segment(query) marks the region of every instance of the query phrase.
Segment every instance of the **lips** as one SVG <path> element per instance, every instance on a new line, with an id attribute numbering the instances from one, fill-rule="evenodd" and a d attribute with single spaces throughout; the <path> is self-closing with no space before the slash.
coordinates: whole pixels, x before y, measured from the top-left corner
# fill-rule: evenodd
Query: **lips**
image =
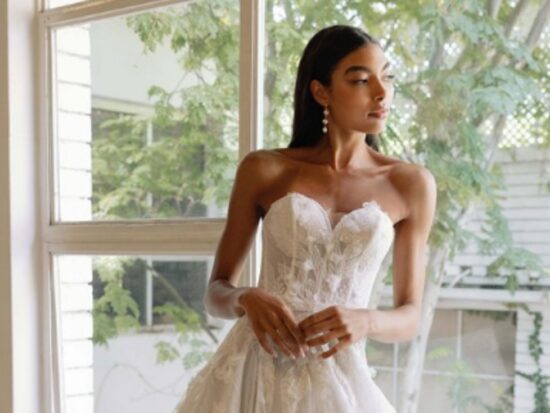
<path id="1" fill-rule="evenodd" d="M 371 112 L 367 115 L 370 117 L 381 118 L 385 118 L 387 115 L 387 110 L 379 110 L 381 111 Z"/>
<path id="2" fill-rule="evenodd" d="M 379 109 L 381 110 L 374 111 L 369 113 L 369 115 L 373 114 L 374 115 L 381 115 L 387 113 L 387 109 Z"/>

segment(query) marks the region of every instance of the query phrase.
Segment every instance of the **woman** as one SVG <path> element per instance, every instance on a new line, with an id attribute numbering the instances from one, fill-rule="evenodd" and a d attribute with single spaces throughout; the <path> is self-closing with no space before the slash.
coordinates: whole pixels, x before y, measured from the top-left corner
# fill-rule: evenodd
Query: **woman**
<path id="1" fill-rule="evenodd" d="M 208 363 L 192 380 L 177 412 L 349 413 L 353 412 L 388 413 L 396 411 L 370 376 L 365 351 L 365 338 L 388 342 L 412 340 L 416 332 L 425 275 L 425 254 L 436 203 L 436 186 L 432 174 L 422 166 L 407 163 L 379 154 L 375 135 L 382 132 L 394 92 L 393 76 L 380 44 L 361 29 L 337 24 L 319 31 L 308 43 L 299 64 L 295 93 L 292 140 L 288 148 L 250 152 L 239 164 L 229 206 L 226 225 L 219 244 L 205 302 L 208 312 L 218 317 L 239 318 Z M 392 243 L 394 247 L 393 277 L 395 309 L 388 311 L 368 310 L 367 305 L 377 272 Z M 261 217 L 263 248 L 261 275 L 257 287 L 234 287 Z"/>

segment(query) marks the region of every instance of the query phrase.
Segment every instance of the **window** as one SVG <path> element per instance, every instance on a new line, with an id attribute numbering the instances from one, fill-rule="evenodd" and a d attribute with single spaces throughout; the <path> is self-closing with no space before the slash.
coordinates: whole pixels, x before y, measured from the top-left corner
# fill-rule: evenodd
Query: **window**
<path id="1" fill-rule="evenodd" d="M 163 411 L 170 411 L 181 396 L 193 375 L 208 359 L 235 321 L 216 319 L 206 315 L 202 301 L 213 257 L 110 256 L 54 255 L 55 280 L 59 291 L 60 360 L 62 365 L 61 386 L 63 390 L 65 410 L 69 412 L 147 411 L 154 407 Z"/>
<path id="2" fill-rule="evenodd" d="M 171 411 L 182 396 L 192 375 L 203 366 L 235 321 L 215 318 L 205 312 L 203 301 L 238 161 L 253 145 L 258 136 L 240 125 L 240 101 L 248 102 L 257 90 L 249 85 L 240 91 L 240 80 L 252 65 L 241 65 L 241 12 L 238 1 L 177 1 L 103 2 L 87 1 L 74 8 L 59 7 L 79 2 L 50 0 L 42 17 L 49 53 L 44 61 L 45 96 L 50 107 L 45 112 L 48 134 L 43 136 L 48 172 L 42 182 L 47 189 L 48 221 L 45 231 L 46 249 L 49 253 L 54 358 L 54 411 L 66 413 Z M 243 285 L 250 285 L 258 251 L 254 249 L 239 281 Z"/>
<path id="3" fill-rule="evenodd" d="M 501 408 L 512 402 L 513 394 L 516 329 L 516 312 L 438 309 L 435 313 L 428 344 L 422 380 L 419 410 L 428 412 L 439 411 L 463 413 L 474 411 L 482 405 L 493 408 Z M 370 366 L 375 372 L 375 380 L 388 395 L 396 402 L 402 389 L 402 381 L 406 371 L 407 353 L 410 343 L 385 344 L 369 340 L 367 344 L 367 358 Z"/>
<path id="4" fill-rule="evenodd" d="M 177 5 L 134 14 L 128 14 L 54 29 L 54 130 L 54 221 L 74 221 L 206 217 L 222 217 L 225 212 L 228 194 L 235 171 L 238 149 L 238 52 L 239 42 L 238 9 L 224 4 L 199 2 L 188 5 Z M 218 31 L 213 41 L 195 21 L 203 18 Z M 212 45 L 216 42 L 220 44 L 215 51 Z"/>

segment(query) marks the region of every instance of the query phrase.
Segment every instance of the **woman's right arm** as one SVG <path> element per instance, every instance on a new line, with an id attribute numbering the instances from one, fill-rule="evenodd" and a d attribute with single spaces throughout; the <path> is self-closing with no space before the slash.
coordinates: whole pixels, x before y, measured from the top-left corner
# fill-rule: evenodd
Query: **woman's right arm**
<path id="1" fill-rule="evenodd" d="M 265 162 L 265 152 L 257 151 L 248 154 L 239 164 L 229 203 L 226 224 L 217 248 L 211 276 L 204 300 L 206 310 L 212 315 L 229 319 L 247 315 L 259 343 L 268 353 L 275 355 L 274 351 L 267 339 L 269 335 L 283 352 L 292 357 L 302 355 L 307 349 L 305 338 L 299 328 L 292 312 L 281 299 L 258 287 L 236 287 L 246 256 L 250 249 L 261 215 L 257 202 L 261 190 L 269 186 L 277 172 L 273 162 Z"/>
<path id="2" fill-rule="evenodd" d="M 262 160 L 261 155 L 256 152 L 251 152 L 242 159 L 238 166 L 234 183 L 230 197 L 226 222 L 222 235 L 217 247 L 212 271 L 204 301 L 206 309 L 213 316 L 230 319 L 240 317 L 245 313 L 239 302 L 239 297 L 250 289 L 247 287 L 236 287 L 245 260 L 255 235 L 260 218 L 260 214 L 257 203 L 262 177 L 265 173 L 261 167 Z"/>

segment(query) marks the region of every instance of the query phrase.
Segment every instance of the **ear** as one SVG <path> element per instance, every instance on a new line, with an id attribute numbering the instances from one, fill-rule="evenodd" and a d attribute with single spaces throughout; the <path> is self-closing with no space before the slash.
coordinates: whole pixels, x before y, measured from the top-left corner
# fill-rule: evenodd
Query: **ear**
<path id="1" fill-rule="evenodd" d="M 314 99 L 323 107 L 328 105 L 329 101 L 328 95 L 324 85 L 322 83 L 315 79 L 313 79 L 310 83 L 310 90 Z"/>

